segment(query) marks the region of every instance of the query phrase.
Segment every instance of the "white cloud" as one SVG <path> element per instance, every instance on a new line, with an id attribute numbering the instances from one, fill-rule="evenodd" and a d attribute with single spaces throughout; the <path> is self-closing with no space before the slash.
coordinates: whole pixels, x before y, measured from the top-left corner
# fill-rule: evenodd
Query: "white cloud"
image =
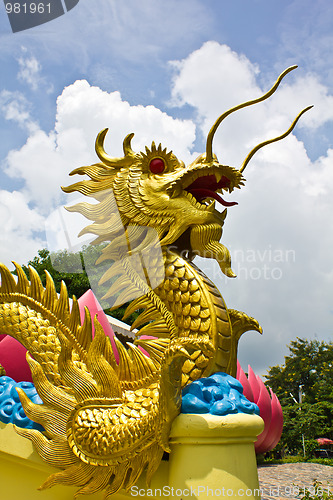
<path id="1" fill-rule="evenodd" d="M 221 161 L 240 166 L 246 155 L 252 147 L 263 140 L 279 135 L 286 130 L 299 112 L 308 105 L 316 105 L 313 109 L 304 115 L 297 126 L 311 128 L 317 127 L 333 119 L 333 96 L 329 95 L 326 87 L 320 83 L 314 74 L 299 78 L 296 70 L 286 76 L 276 93 L 269 99 L 259 104 L 236 112 L 225 120 L 218 130 L 214 138 L 214 149 Z M 257 84 L 256 79 L 260 72 L 257 65 L 250 62 L 248 58 L 233 51 L 228 46 L 210 41 L 181 61 L 171 62 L 174 72 L 171 103 L 175 105 L 192 105 L 199 116 L 198 123 L 205 138 L 209 130 L 219 115 L 231 107 L 263 95 L 271 87 L 262 88 Z M 281 66 L 280 71 L 286 68 Z"/>
<path id="2" fill-rule="evenodd" d="M 12 150 L 7 155 L 5 172 L 11 177 L 24 182 L 21 195 L 26 201 L 25 208 L 21 205 L 21 210 L 32 217 L 30 227 L 36 215 L 40 230 L 44 231 L 44 218 L 61 203 L 70 203 L 67 196 L 62 193 L 60 186 L 70 184 L 73 180 L 68 177 L 69 172 L 79 166 L 96 162 L 98 159 L 94 151 L 94 144 L 97 133 L 109 125 L 110 131 L 106 140 L 106 149 L 111 156 L 122 155 L 122 143 L 127 133 L 134 132 L 133 150 L 144 150 L 145 145 L 150 145 L 153 140 L 163 143 L 165 147 L 171 148 L 182 158 L 190 158 L 190 149 L 195 138 L 195 125 L 190 121 L 174 119 L 153 106 L 130 106 L 129 102 L 123 101 L 119 92 L 107 93 L 96 87 L 90 86 L 87 81 L 77 81 L 63 90 L 57 101 L 57 115 L 54 129 L 48 134 L 35 125 L 30 127 L 31 132 L 25 144 L 18 150 Z M 20 95 L 7 93 L 3 97 L 3 108 L 6 119 L 14 119 L 22 126 L 33 123 L 27 108 L 29 103 Z M 30 244 L 21 245 L 26 249 L 27 255 L 26 260 L 33 257 L 31 251 L 36 249 L 42 243 L 39 237 L 35 240 L 35 225 L 33 230 L 24 235 L 27 239 L 31 238 Z M 7 206 L 11 213 L 11 221 L 20 218 L 19 212 L 13 210 L 14 205 L 8 202 L 14 194 L 4 191 L 1 199 L 3 206 Z M 15 232 L 22 230 L 14 225 L 6 235 L 9 250 L 15 248 Z M 6 260 L 8 255 L 7 251 L 2 250 L 1 259 Z"/>
<path id="3" fill-rule="evenodd" d="M 186 58 L 181 61 L 171 61 L 171 65 L 176 71 L 173 82 L 172 97 L 175 105 L 189 104 L 196 108 L 201 116 L 215 115 L 219 108 L 226 109 L 234 104 L 238 104 L 240 94 L 246 100 L 253 97 L 252 90 L 256 87 L 255 76 L 259 69 L 249 61 L 244 55 L 240 55 L 233 51 L 226 45 L 222 45 L 214 41 L 208 41 L 201 48 L 193 52 Z"/>
<path id="4" fill-rule="evenodd" d="M 41 66 L 37 59 L 33 56 L 28 57 L 19 57 L 18 61 L 20 69 L 18 73 L 18 79 L 24 83 L 27 83 L 33 90 L 37 90 L 41 79 L 40 73 L 41 69 Z"/>
<path id="5" fill-rule="evenodd" d="M 38 129 L 38 125 L 32 118 L 30 112 L 30 104 L 25 97 L 21 92 L 15 91 L 2 90 L 0 93 L 0 109 L 6 120 L 11 120 L 17 123 L 21 128 L 25 129 L 28 133 L 32 133 Z"/>
<path id="6" fill-rule="evenodd" d="M 34 209 L 30 208 L 23 194 L 17 191 L 11 192 L 0 190 L 0 218 L 1 228 L 0 237 L 1 261 L 8 266 L 12 260 L 24 264 L 37 253 L 37 250 L 45 246 L 45 242 L 39 234 L 40 230 L 43 226 L 43 217 Z"/>
<path id="7" fill-rule="evenodd" d="M 70 75 L 75 68 L 75 75 L 89 74 L 94 76 L 95 70 L 100 71 L 104 69 L 102 77 L 104 81 L 109 79 L 114 71 L 119 71 L 119 62 L 121 62 L 121 71 L 131 79 L 132 72 L 127 66 L 132 65 L 136 69 L 157 63 L 157 72 L 161 71 L 158 65 L 163 64 L 165 55 L 180 50 L 185 54 L 197 40 L 206 36 L 206 32 L 212 32 L 214 20 L 211 11 L 202 0 L 145 0 L 139 3 L 135 0 L 121 2 L 114 0 L 100 0 L 97 7 L 89 2 L 82 2 L 68 14 L 39 29 L 41 37 L 32 37 L 30 31 L 20 33 L 20 39 L 25 46 L 33 50 L 45 69 L 50 61 L 66 74 L 66 68 L 70 67 Z M 12 55 L 17 46 L 17 41 L 9 32 L 2 44 L 2 54 Z M 62 74 L 61 82 L 67 81 Z"/>
<path id="8" fill-rule="evenodd" d="M 280 34 L 280 42 L 278 50 L 280 60 L 290 59 L 310 68 L 332 85 L 333 79 L 332 64 L 333 60 L 332 55 L 332 45 L 333 41 L 332 26 L 333 4 L 328 0 L 323 0 L 319 2 L 314 2 L 311 0 L 292 0 L 286 4 L 281 21 L 277 27 Z"/>
<path id="9" fill-rule="evenodd" d="M 30 87 L 34 92 L 42 88 L 49 94 L 54 90 L 53 84 L 48 84 L 47 80 L 42 74 L 42 66 L 38 59 L 24 46 L 21 46 L 21 55 L 17 59 L 19 70 L 17 74 L 17 79 L 26 86 Z"/>
<path id="10" fill-rule="evenodd" d="M 123 140 L 128 133 L 134 132 L 133 149 L 140 150 L 154 139 L 157 143 L 161 141 L 178 155 L 187 155 L 195 138 L 195 126 L 190 120 L 181 120 L 175 119 L 153 106 L 131 106 L 128 102 L 123 101 L 119 92 L 108 93 L 97 87 L 90 86 L 86 80 L 78 81 L 66 88 L 58 99 L 57 106 L 57 119 L 55 128 L 59 147 L 71 149 L 79 153 L 82 157 L 83 151 L 86 158 L 97 159 L 94 150 L 94 144 L 97 132 L 108 126 L 110 131 L 106 140 L 106 147 L 112 156 L 121 155 Z M 80 136 L 68 138 L 69 133 L 74 134 L 75 130 Z"/>
<path id="11" fill-rule="evenodd" d="M 28 138 L 27 142 L 20 150 L 10 151 L 7 157 L 7 165 L 6 172 L 10 177 L 23 180 L 25 184 L 23 190 L 28 200 L 39 208 L 43 213 L 47 212 L 49 208 L 60 202 L 62 196 L 60 186 L 66 179 L 65 168 L 68 172 L 68 166 L 66 160 L 62 152 L 57 150 L 56 136 L 53 132 L 48 135 L 43 130 L 38 130 Z"/>
<path id="12" fill-rule="evenodd" d="M 312 110 L 305 114 L 299 122 L 298 127 L 304 127 L 314 129 L 328 122 L 333 120 L 333 96 L 329 95 L 327 87 L 320 83 L 317 76 L 313 74 L 308 74 L 302 77 L 297 76 L 290 82 L 286 82 L 276 94 L 271 102 L 270 112 L 273 117 L 276 112 L 283 112 L 291 122 L 295 115 L 296 109 L 300 110 L 310 105 L 314 106 Z"/>
<path id="13" fill-rule="evenodd" d="M 23 179 L 25 183 L 24 191 L 28 199 L 45 213 L 58 205 L 63 198 L 60 187 L 69 183 L 68 175 L 71 170 L 83 164 L 91 163 L 97 160 L 94 150 L 94 144 L 97 133 L 108 125 L 111 129 L 106 141 L 106 147 L 111 156 L 121 155 L 123 139 L 130 132 L 135 132 L 133 147 L 139 150 L 150 144 L 152 140 L 161 141 L 182 157 L 190 157 L 189 150 L 195 138 L 195 129 L 192 122 L 174 119 L 153 106 L 132 106 L 122 100 L 119 92 L 107 93 L 96 87 L 92 87 L 85 81 L 78 81 L 64 89 L 57 102 L 57 116 L 54 130 L 47 134 L 41 130 L 35 131 L 20 150 L 8 153 L 6 173 L 13 178 Z"/>

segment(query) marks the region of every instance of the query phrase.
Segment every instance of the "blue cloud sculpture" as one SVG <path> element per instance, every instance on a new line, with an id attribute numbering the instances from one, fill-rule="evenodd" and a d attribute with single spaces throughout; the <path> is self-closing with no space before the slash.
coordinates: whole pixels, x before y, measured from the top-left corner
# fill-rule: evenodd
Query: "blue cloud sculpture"
<path id="1" fill-rule="evenodd" d="M 181 409 L 182 413 L 202 414 L 207 413 L 220 416 L 231 414 L 240 413 L 255 414 L 259 415 L 259 410 L 258 406 L 248 400 L 243 394 L 243 388 L 240 382 L 231 376 L 221 372 L 217 372 L 209 377 L 196 380 L 184 388 L 182 392 L 182 405 Z"/>
<path id="2" fill-rule="evenodd" d="M 34 404 L 41 404 L 42 402 L 32 382 L 16 382 L 8 376 L 2 376 L 0 379 L 0 421 L 7 423 L 11 423 L 23 428 L 43 430 L 42 426 L 31 421 L 25 414 L 22 407 L 16 388 L 17 387 L 21 388 L 31 400 Z"/>
<path id="3" fill-rule="evenodd" d="M 259 410 L 258 406 L 247 400 L 243 394 L 243 388 L 240 382 L 231 376 L 221 372 L 219 372 L 206 378 L 201 378 L 185 387 L 182 392 L 182 405 L 181 409 L 182 413 L 202 414 L 207 413 L 220 416 L 231 414 L 240 413 L 255 414 L 259 415 Z M 24 428 L 43 430 L 40 425 L 32 421 L 25 415 L 15 387 L 20 387 L 35 404 L 41 404 L 42 402 L 34 386 L 31 382 L 16 382 L 11 378 L 3 375 L 0 379 L 0 421 L 7 423 L 11 423 Z"/>

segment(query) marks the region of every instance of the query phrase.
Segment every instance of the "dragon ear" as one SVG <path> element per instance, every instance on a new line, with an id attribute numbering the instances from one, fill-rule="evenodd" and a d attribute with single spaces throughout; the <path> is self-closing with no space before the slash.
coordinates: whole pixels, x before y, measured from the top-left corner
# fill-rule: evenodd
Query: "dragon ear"
<path id="1" fill-rule="evenodd" d="M 95 150 L 97 155 L 103 163 L 114 168 L 120 168 L 125 165 L 128 165 L 130 159 L 132 161 L 135 155 L 135 154 L 131 148 L 131 141 L 135 133 L 128 134 L 125 138 L 123 142 L 124 157 L 121 158 L 111 157 L 105 152 L 104 147 L 104 143 L 105 137 L 108 131 L 108 128 L 104 128 L 97 136 L 95 146 Z"/>

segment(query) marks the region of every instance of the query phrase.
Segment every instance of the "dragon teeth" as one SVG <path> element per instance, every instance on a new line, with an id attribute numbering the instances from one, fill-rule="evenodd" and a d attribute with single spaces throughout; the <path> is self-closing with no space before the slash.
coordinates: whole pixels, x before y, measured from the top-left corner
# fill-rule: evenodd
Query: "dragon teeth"
<path id="1" fill-rule="evenodd" d="M 215 177 L 218 184 L 221 179 L 223 175 L 224 174 L 220 171 L 215 171 Z"/>

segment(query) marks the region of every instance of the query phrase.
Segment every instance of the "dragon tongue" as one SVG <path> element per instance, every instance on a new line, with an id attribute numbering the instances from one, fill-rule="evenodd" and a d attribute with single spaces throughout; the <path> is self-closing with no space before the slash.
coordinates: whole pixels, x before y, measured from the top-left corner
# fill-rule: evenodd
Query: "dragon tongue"
<path id="1" fill-rule="evenodd" d="M 204 188 L 194 188 L 196 189 L 187 190 L 200 202 L 206 198 L 212 198 L 219 202 L 222 205 L 226 207 L 230 207 L 239 204 L 236 202 L 228 202 L 224 200 L 223 199 L 219 194 L 214 191 Z"/>

